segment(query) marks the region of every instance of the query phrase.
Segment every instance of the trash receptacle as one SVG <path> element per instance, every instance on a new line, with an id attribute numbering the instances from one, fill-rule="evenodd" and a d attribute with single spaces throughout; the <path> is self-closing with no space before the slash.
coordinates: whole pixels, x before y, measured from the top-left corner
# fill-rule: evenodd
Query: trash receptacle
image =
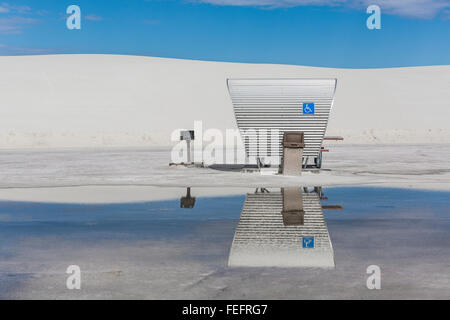
<path id="1" fill-rule="evenodd" d="M 283 150 L 282 173 L 284 175 L 292 175 L 296 176 L 301 175 L 302 169 L 302 161 L 303 149 L 305 145 L 304 140 L 304 132 L 284 132 L 283 137 Z"/>
<path id="2" fill-rule="evenodd" d="M 290 187 L 286 188 L 282 188 L 283 207 L 282 212 L 283 219 L 283 223 L 285 226 L 302 225 L 304 224 L 304 214 L 303 203 L 302 192 L 301 188 L 295 187 Z"/>

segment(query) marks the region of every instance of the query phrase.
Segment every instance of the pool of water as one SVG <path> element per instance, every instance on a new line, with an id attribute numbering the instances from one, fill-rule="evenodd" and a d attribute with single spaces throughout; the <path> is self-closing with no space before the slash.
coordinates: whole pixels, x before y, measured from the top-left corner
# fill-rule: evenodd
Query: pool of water
<path id="1" fill-rule="evenodd" d="M 133 203 L 109 204 L 77 204 L 0 201 L 0 298 L 106 298 L 163 299 L 168 298 L 221 299 L 258 299 L 262 298 L 299 299 L 342 298 L 372 299 L 411 298 L 450 299 L 450 193 L 402 189 L 357 187 L 304 189 L 300 188 L 248 189 L 247 193 L 225 192 L 220 196 L 206 196 L 196 190 L 177 189 L 180 195 L 172 199 Z M 81 290 L 70 290 L 66 288 L 67 267 L 75 264 L 81 269 Z M 381 289 L 369 290 L 366 284 L 368 276 L 367 267 L 377 265 L 381 271 Z"/>

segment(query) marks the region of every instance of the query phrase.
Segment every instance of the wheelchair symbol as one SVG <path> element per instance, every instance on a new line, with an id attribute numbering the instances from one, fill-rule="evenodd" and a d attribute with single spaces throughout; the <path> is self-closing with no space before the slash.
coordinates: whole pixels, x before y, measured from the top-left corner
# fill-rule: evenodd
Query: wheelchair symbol
<path id="1" fill-rule="evenodd" d="M 314 114 L 315 112 L 315 104 L 313 103 L 303 103 L 303 114 Z"/>
<path id="2" fill-rule="evenodd" d="M 302 247 L 305 248 L 314 248 L 314 237 L 303 237 L 302 240 Z"/>

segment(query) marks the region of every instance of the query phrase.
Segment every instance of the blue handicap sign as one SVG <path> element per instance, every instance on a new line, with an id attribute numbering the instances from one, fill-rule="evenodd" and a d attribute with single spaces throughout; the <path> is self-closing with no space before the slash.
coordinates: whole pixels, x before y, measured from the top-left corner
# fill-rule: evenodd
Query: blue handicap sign
<path id="1" fill-rule="evenodd" d="M 313 103 L 303 103 L 303 114 L 315 114 L 315 104 Z"/>
<path id="2" fill-rule="evenodd" d="M 305 248 L 314 248 L 314 237 L 303 237 L 302 240 L 302 247 Z"/>

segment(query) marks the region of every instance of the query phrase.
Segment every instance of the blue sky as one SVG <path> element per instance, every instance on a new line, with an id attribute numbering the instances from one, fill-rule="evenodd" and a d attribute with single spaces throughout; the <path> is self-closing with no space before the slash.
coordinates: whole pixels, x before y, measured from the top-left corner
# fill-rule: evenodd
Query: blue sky
<path id="1" fill-rule="evenodd" d="M 276 0 L 117 0 L 13 0 L 0 1 L 0 55 L 48 54 L 53 53 L 93 53 L 124 54 L 235 62 L 272 63 L 351 68 L 369 68 L 450 64 L 450 0 Z M 66 8 L 73 3 L 81 8 L 82 20 L 82 30 L 67 30 L 66 25 Z M 369 30 L 366 26 L 366 7 L 371 4 L 380 4 L 382 30 Z"/>

